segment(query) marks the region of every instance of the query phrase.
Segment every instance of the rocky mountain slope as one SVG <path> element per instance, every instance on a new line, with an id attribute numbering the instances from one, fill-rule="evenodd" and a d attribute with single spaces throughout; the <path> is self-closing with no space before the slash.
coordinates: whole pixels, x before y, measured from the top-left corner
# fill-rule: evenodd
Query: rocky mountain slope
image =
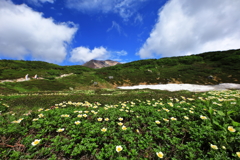
<path id="1" fill-rule="evenodd" d="M 120 62 L 109 60 L 91 60 L 87 62 L 82 65 L 87 67 L 96 69 L 106 67 L 114 66 L 118 64 L 122 64 Z"/>

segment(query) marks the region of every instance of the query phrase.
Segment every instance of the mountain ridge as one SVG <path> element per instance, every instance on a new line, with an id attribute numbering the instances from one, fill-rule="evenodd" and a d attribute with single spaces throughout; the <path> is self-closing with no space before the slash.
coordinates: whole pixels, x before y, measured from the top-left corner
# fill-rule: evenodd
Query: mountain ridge
<path id="1" fill-rule="evenodd" d="M 83 66 L 91 68 L 96 69 L 107 67 L 114 66 L 118 64 L 122 64 L 121 63 L 116 61 L 110 60 L 95 60 L 93 59 L 87 62 L 82 65 Z"/>

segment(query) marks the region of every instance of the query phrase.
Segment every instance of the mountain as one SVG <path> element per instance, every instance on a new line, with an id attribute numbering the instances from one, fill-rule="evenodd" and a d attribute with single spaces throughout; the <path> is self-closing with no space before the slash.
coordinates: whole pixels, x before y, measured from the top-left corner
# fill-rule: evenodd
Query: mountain
<path id="1" fill-rule="evenodd" d="M 6 94 L 19 93 L 27 91 L 58 91 L 74 89 L 75 90 L 86 90 L 100 88 L 115 88 L 118 86 L 126 86 L 152 84 L 165 84 L 169 83 L 190 84 L 209 84 L 232 83 L 240 83 L 240 49 L 235 50 L 219 51 L 203 53 L 195 55 L 175 57 L 155 59 L 148 59 L 129 62 L 119 65 L 115 65 L 120 63 L 115 61 L 107 60 L 106 61 L 92 60 L 86 63 L 85 66 L 80 65 L 68 66 L 61 66 L 45 62 L 37 61 L 9 60 L 0 60 L 0 94 Z M 25 77 L 27 73 L 32 80 L 15 83 L 5 82 L 1 84 L 1 80 L 13 80 Z M 39 79 L 31 78 L 37 74 Z M 67 74 L 68 76 L 61 78 L 56 78 Z"/>
<path id="2" fill-rule="evenodd" d="M 91 60 L 87 62 L 82 65 L 83 66 L 96 69 L 106 67 L 114 66 L 118 64 L 122 64 L 120 62 L 109 60 Z"/>

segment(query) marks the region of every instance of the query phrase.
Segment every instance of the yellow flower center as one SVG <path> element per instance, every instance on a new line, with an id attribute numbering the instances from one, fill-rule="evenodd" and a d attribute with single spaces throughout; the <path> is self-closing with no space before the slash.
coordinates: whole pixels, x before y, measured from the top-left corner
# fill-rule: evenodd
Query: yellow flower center
<path id="1" fill-rule="evenodd" d="M 236 152 L 237 155 L 240 159 L 240 152 Z"/>
<path id="2" fill-rule="evenodd" d="M 235 132 L 236 130 L 231 126 L 229 126 L 228 129 L 230 132 Z"/>
<path id="3" fill-rule="evenodd" d="M 163 158 L 163 153 L 162 152 L 158 152 L 157 155 L 159 158 Z"/>

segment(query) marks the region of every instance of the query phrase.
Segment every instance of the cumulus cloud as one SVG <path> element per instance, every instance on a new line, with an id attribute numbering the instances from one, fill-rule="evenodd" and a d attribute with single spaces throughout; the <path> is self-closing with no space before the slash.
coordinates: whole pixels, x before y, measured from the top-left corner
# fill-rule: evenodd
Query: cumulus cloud
<path id="1" fill-rule="evenodd" d="M 149 37 L 137 53 L 142 58 L 151 58 L 158 55 L 165 57 L 195 54 L 210 51 L 234 49 L 240 48 L 240 29 L 239 31 L 240 23 L 240 1 L 216 0 L 170 0 L 164 7 L 159 10 L 159 18 Z"/>
<path id="2" fill-rule="evenodd" d="M 67 0 L 67 7 L 76 9 L 83 12 L 98 12 L 107 13 L 111 12 L 119 14 L 124 20 L 127 20 L 137 11 L 138 7 L 144 2 L 149 0 Z"/>
<path id="3" fill-rule="evenodd" d="M 67 55 L 66 48 L 67 44 L 70 43 L 74 35 L 77 30 L 77 26 L 72 23 L 55 23 L 53 19 L 49 18 L 43 18 L 42 14 L 34 11 L 30 8 L 24 4 L 20 5 L 14 5 L 11 1 L 1 0 L 0 3 L 0 51 L 0 55 L 6 57 L 20 59 L 24 59 L 24 57 L 29 56 L 34 60 L 42 60 L 50 62 L 62 62 Z"/>
<path id="4" fill-rule="evenodd" d="M 123 50 L 119 51 L 110 51 L 105 48 L 101 46 L 102 47 L 96 47 L 93 49 L 92 50 L 87 47 L 79 46 L 81 47 L 74 48 L 71 52 L 71 58 L 70 56 L 69 61 L 74 62 L 84 63 L 93 59 L 103 60 L 110 59 L 115 60 L 120 60 L 118 61 L 122 60 L 118 58 L 121 56 L 126 56 L 127 54 L 127 52 Z"/>
<path id="5" fill-rule="evenodd" d="M 89 61 L 93 59 L 108 59 L 110 56 L 109 52 L 103 47 L 102 46 L 98 48 L 95 47 L 93 50 L 88 49 L 90 48 L 79 46 L 81 47 L 74 48 L 71 52 L 71 56 L 69 60 L 72 62 L 85 62 Z"/>

